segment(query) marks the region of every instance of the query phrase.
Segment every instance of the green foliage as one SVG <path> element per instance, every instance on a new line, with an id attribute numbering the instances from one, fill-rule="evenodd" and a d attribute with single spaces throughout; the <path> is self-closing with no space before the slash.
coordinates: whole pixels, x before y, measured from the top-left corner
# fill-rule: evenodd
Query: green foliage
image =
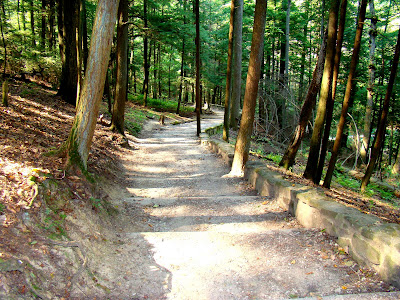
<path id="1" fill-rule="evenodd" d="M 40 228 L 41 227 L 49 232 L 49 238 L 54 239 L 60 239 L 63 237 L 67 237 L 67 236 L 65 228 L 65 218 L 68 216 L 63 212 L 56 213 L 51 210 L 52 209 L 46 208 L 44 221 L 40 224 Z"/>
<path id="2" fill-rule="evenodd" d="M 151 116 L 151 114 L 144 112 L 146 111 L 132 109 L 128 108 L 125 114 L 125 127 L 128 132 L 132 135 L 133 135 L 137 136 L 140 132 L 142 129 L 144 123 L 147 118 L 147 116 Z"/>
<path id="3" fill-rule="evenodd" d="M 3 213 L 5 208 L 5 205 L 2 203 L 0 203 L 0 213 Z"/>
<path id="4" fill-rule="evenodd" d="M 156 111 L 171 112 L 175 112 L 178 104 L 178 102 L 173 100 L 167 100 L 155 99 L 148 97 L 147 102 L 147 106 L 156 110 Z M 143 95 L 135 95 L 137 96 L 128 95 L 128 100 L 140 105 L 144 105 Z M 180 109 L 182 113 L 190 113 L 194 112 L 194 107 L 181 105 L 181 109 Z"/>

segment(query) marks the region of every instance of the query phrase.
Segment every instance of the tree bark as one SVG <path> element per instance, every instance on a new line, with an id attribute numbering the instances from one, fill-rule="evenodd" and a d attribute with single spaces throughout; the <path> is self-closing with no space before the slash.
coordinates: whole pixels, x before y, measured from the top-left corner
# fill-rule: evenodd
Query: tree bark
<path id="1" fill-rule="evenodd" d="M 317 168 L 319 159 L 321 140 L 325 119 L 328 100 L 331 89 L 333 70 L 334 61 L 336 45 L 338 17 L 339 1 L 337 0 L 331 0 L 331 4 L 329 12 L 328 31 L 327 47 L 325 60 L 324 71 L 322 79 L 321 88 L 317 112 L 314 123 L 313 131 L 310 143 L 310 148 L 306 168 L 303 176 L 308 179 L 316 181 Z"/>
<path id="2" fill-rule="evenodd" d="M 82 9 L 81 14 L 82 14 L 81 18 L 82 22 L 82 38 L 83 64 L 83 68 L 85 72 L 87 67 L 87 62 L 89 53 L 88 44 L 88 40 L 87 21 L 87 16 L 86 1 L 88 0 L 81 0 L 81 5 Z"/>
<path id="3" fill-rule="evenodd" d="M 233 57 L 232 80 L 231 110 L 230 115 L 230 127 L 236 130 L 238 125 L 238 120 L 240 113 L 241 84 L 242 50 L 242 34 L 243 12 L 243 0 L 235 0 L 234 30 L 233 35 Z"/>
<path id="4" fill-rule="evenodd" d="M 326 117 L 326 122 L 321 146 L 320 157 L 318 164 L 317 173 L 316 172 L 315 182 L 319 183 L 321 179 L 324 166 L 325 166 L 325 159 L 328 147 L 330 133 L 333 117 L 334 101 L 335 101 L 339 70 L 341 57 L 341 53 L 343 41 L 345 25 L 346 18 L 347 4 L 347 0 L 342 0 L 340 11 L 340 19 L 337 37 L 336 50 L 335 54 L 333 71 L 332 86 L 331 90 L 328 97 Z"/>
<path id="5" fill-rule="evenodd" d="M 143 87 L 144 101 L 144 105 L 147 106 L 148 91 L 149 81 L 149 68 L 150 68 L 148 60 L 148 40 L 147 33 L 148 29 L 147 12 L 147 0 L 143 0 L 144 12 L 144 31 L 145 29 L 143 42 L 144 44 L 144 55 L 143 53 L 144 61 L 144 82 Z"/>
<path id="6" fill-rule="evenodd" d="M 301 110 L 298 124 L 296 127 L 294 134 L 291 141 L 286 150 L 279 164 L 282 168 L 288 169 L 292 167 L 295 161 L 295 158 L 299 148 L 307 126 L 316 103 L 317 94 L 319 93 L 322 77 L 326 52 L 326 48 L 327 32 L 324 36 L 320 51 L 318 57 L 317 63 L 313 72 L 312 79 L 309 86 L 308 91 Z"/>
<path id="7" fill-rule="evenodd" d="M 90 46 L 88 64 L 85 79 L 72 128 L 66 143 L 66 149 L 69 166 L 77 166 L 86 173 L 87 168 L 87 162 L 96 124 L 106 76 L 110 54 L 114 29 L 118 6 L 118 0 L 99 0 L 94 23 L 92 37 Z"/>
<path id="8" fill-rule="evenodd" d="M 47 2 L 46 0 L 42 0 L 41 7 L 41 47 L 44 51 L 46 45 L 45 40 L 46 42 L 46 8 Z"/>
<path id="9" fill-rule="evenodd" d="M 364 121 L 364 125 L 362 143 L 360 154 L 363 162 L 366 163 L 368 162 L 368 155 L 369 143 L 372 119 L 373 101 L 374 93 L 375 71 L 376 70 L 375 63 L 375 50 L 376 46 L 377 26 L 377 18 L 375 12 L 374 4 L 374 0 L 370 0 L 369 4 L 369 8 L 371 16 L 371 28 L 369 33 L 370 35 L 369 61 L 368 72 L 369 77 L 368 79 L 367 96 L 366 111 Z"/>
<path id="10" fill-rule="evenodd" d="M 35 31 L 34 13 L 33 0 L 28 0 L 30 13 L 30 18 L 31 30 L 32 46 L 34 47 L 36 46 Z"/>
<path id="11" fill-rule="evenodd" d="M 356 33 L 354 44 L 353 51 L 345 94 L 343 102 L 341 114 L 339 122 L 337 129 L 336 138 L 333 146 L 331 159 L 330 160 L 328 169 L 324 181 L 323 187 L 330 188 L 330 186 L 334 170 L 342 140 L 343 132 L 345 126 L 348 110 L 352 106 L 353 98 L 351 97 L 353 81 L 355 74 L 359 58 L 359 53 L 360 51 L 362 34 L 364 22 L 365 20 L 366 8 L 368 0 L 362 0 L 360 5 L 360 9 Z"/>
<path id="12" fill-rule="evenodd" d="M 379 124 L 377 131 L 373 148 L 372 147 L 371 158 L 364 176 L 362 180 L 361 191 L 363 192 L 368 184 L 381 149 L 383 146 L 383 142 L 385 135 L 386 128 L 387 118 L 389 112 L 390 100 L 392 93 L 396 77 L 398 67 L 400 52 L 400 27 L 399 29 L 394 57 L 392 62 L 392 66 L 389 80 L 385 97 Z"/>
<path id="13" fill-rule="evenodd" d="M 200 78 L 201 74 L 200 73 L 200 27 L 199 6 L 199 0 L 195 0 L 195 4 L 194 11 L 195 9 L 196 31 L 196 36 L 195 40 L 196 44 L 196 109 L 197 131 L 197 136 L 200 136 L 201 130 L 200 116 L 201 110 L 201 105 L 200 84 Z"/>
<path id="14" fill-rule="evenodd" d="M 116 56 L 117 64 L 117 70 L 116 81 L 115 96 L 113 108 L 113 112 L 111 124 L 111 130 L 115 131 L 123 135 L 124 135 L 124 123 L 125 105 L 127 97 L 128 65 L 128 27 L 127 23 L 128 19 L 128 8 L 129 10 L 128 0 L 120 0 L 118 11 L 117 45 L 117 58 Z"/>
<path id="15" fill-rule="evenodd" d="M 228 47 L 227 70 L 226 80 L 225 97 L 224 118 L 223 133 L 223 140 L 229 142 L 229 125 L 230 121 L 229 119 L 230 115 L 231 91 L 232 57 L 233 39 L 234 16 L 235 4 L 235 0 L 231 0 L 230 13 L 229 33 L 228 40 Z"/>
<path id="16" fill-rule="evenodd" d="M 79 88 L 79 77 L 81 76 L 80 61 L 81 48 L 79 42 L 81 39 L 81 33 L 79 21 L 80 11 L 80 0 L 71 0 L 67 3 L 63 0 L 59 0 L 59 23 L 61 37 L 60 42 L 60 54 L 62 62 L 62 72 L 60 80 L 60 86 L 58 92 L 66 102 L 71 104 L 76 105 L 78 88 Z"/>
<path id="17" fill-rule="evenodd" d="M 244 167 L 248 159 L 249 151 L 254 120 L 256 102 L 258 91 L 260 72 L 264 41 L 264 37 L 266 18 L 267 0 L 256 0 L 253 31 L 249 65 L 247 76 L 241 123 L 235 147 L 235 152 L 230 175 L 235 176 L 243 176 L 244 171 Z"/>

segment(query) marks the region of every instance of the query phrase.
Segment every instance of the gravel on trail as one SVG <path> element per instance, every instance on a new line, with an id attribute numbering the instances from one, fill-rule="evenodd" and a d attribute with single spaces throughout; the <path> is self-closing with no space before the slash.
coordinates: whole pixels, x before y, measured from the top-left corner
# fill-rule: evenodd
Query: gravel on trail
<path id="1" fill-rule="evenodd" d="M 100 283 L 108 288 L 104 297 L 112 299 L 289 299 L 297 298 L 322 299 L 395 299 L 399 294 L 387 292 L 395 289 L 382 282 L 374 272 L 361 267 L 339 248 L 334 239 L 319 230 L 305 229 L 291 216 L 280 208 L 273 199 L 259 196 L 243 179 L 222 177 L 230 170 L 216 155 L 210 153 L 197 139 L 195 122 L 163 126 L 152 122 L 141 138 L 134 138 L 135 150 L 124 158 L 125 190 L 109 189 L 114 205 L 121 211 L 116 222 L 117 235 L 112 242 L 99 247 L 91 262 Z M 221 114 L 217 113 L 202 120 L 202 127 L 206 128 L 221 123 Z"/>

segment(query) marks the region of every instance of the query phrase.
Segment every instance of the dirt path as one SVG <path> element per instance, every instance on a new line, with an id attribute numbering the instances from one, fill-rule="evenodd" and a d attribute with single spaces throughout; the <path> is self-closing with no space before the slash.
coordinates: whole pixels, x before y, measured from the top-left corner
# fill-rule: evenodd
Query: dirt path
<path id="1" fill-rule="evenodd" d="M 188 123 L 180 125 L 154 126 L 152 131 L 136 142 L 138 149 L 125 159 L 126 190 L 122 191 L 110 187 L 109 191 L 121 212 L 116 221 L 117 236 L 109 237 L 109 242 L 99 245 L 96 254 L 91 256 L 90 268 L 97 270 L 95 275 L 107 292 L 104 297 L 115 299 L 284 299 L 366 293 L 387 291 L 390 287 L 383 283 L 371 272 L 360 267 L 339 250 L 334 241 L 320 231 L 304 229 L 272 200 L 260 197 L 241 179 L 221 178 L 230 171 L 221 160 L 201 146 L 195 135 L 195 123 Z M 360 299 L 390 299 L 390 294 L 359 295 Z M 202 122 L 204 128 L 220 123 L 220 114 Z"/>

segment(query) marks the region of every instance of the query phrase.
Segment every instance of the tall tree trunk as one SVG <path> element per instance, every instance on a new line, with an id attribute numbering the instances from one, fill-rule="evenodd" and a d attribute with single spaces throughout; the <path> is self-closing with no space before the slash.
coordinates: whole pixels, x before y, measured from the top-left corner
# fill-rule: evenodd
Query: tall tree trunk
<path id="1" fill-rule="evenodd" d="M 260 72 L 264 41 L 264 37 L 266 18 L 267 0 L 256 0 L 253 31 L 249 65 L 247 76 L 246 85 L 241 122 L 235 147 L 235 153 L 230 174 L 234 176 L 243 176 L 244 171 L 244 167 L 248 159 L 249 151 L 254 120 L 256 102 L 258 91 Z"/>
<path id="2" fill-rule="evenodd" d="M 369 63 L 368 73 L 369 77 L 368 79 L 367 96 L 366 111 L 364 119 L 364 128 L 363 132 L 362 145 L 360 153 L 363 162 L 366 163 L 368 162 L 368 156 L 369 142 L 371 127 L 372 120 L 373 100 L 374 93 L 375 71 L 376 70 L 375 63 L 375 50 L 376 46 L 377 26 L 377 18 L 375 12 L 374 4 L 374 0 L 370 0 L 369 4 L 369 8 L 371 16 L 371 26 L 369 34 L 370 34 Z"/>
<path id="3" fill-rule="evenodd" d="M 4 14 L 0 16 L 0 26 L 2 42 L 4 49 L 4 62 L 3 75 L 2 73 L 3 80 L 5 80 L 6 71 L 7 67 L 7 47 L 5 38 L 4 33 L 3 21 L 5 18 Z M 8 90 L 8 86 L 6 81 L 3 82 L 3 90 L 4 92 L 4 87 L 7 87 L 7 91 Z M 3 92 L 3 103 L 7 103 L 5 106 L 8 106 L 8 99 L 7 101 L 4 101 L 5 97 L 4 98 L 5 93 Z M 4 13 L 4 2 L 1 2 L 2 10 Z M 8 96 L 8 92 L 6 93 Z"/>
<path id="4" fill-rule="evenodd" d="M 147 0 L 143 0 L 144 12 L 144 31 L 145 29 L 144 36 L 144 55 L 143 53 L 144 61 L 144 80 L 143 87 L 144 101 L 144 105 L 147 106 L 148 91 L 149 81 L 149 68 L 150 68 L 148 60 L 148 36 L 147 32 L 148 28 L 147 13 Z"/>
<path id="5" fill-rule="evenodd" d="M 396 77 L 399 60 L 400 52 L 400 29 L 399 29 L 395 51 L 394 57 L 392 62 L 392 66 L 389 80 L 385 97 L 379 124 L 376 135 L 374 145 L 372 149 L 371 156 L 367 169 L 364 176 L 362 180 L 361 191 L 363 192 L 368 184 L 374 168 L 377 159 L 380 151 L 383 146 L 383 142 L 385 134 L 386 129 L 387 117 L 389 112 L 390 100 L 392 93 Z"/>
<path id="6" fill-rule="evenodd" d="M 89 52 L 88 45 L 88 40 L 87 21 L 87 16 L 86 1 L 88 0 L 81 0 L 81 4 L 82 10 L 81 12 L 82 16 L 81 23 L 82 21 L 82 41 L 83 61 L 83 65 L 84 71 L 86 71 L 87 65 L 88 56 Z"/>
<path id="7" fill-rule="evenodd" d="M 176 113 L 179 114 L 180 112 L 180 107 L 182 100 L 183 89 L 184 73 L 184 65 L 185 47 L 185 39 L 183 36 L 182 46 L 181 65 L 180 76 L 179 95 L 177 107 Z"/>
<path id="8" fill-rule="evenodd" d="M 72 166 L 76 166 L 85 171 L 87 170 L 87 162 L 96 124 L 105 81 L 112 42 L 114 28 L 118 7 L 118 0 L 99 0 L 95 18 L 89 54 L 88 65 L 84 84 L 82 88 L 74 121 L 67 141 L 65 145 L 68 158 L 68 165 Z"/>
<path id="9" fill-rule="evenodd" d="M 53 50 L 55 42 L 55 33 L 54 29 L 55 21 L 55 4 L 54 0 L 49 0 L 49 9 L 48 22 L 49 26 L 48 37 L 49 49 L 52 50 Z"/>
<path id="10" fill-rule="evenodd" d="M 230 121 L 229 119 L 230 115 L 230 111 L 231 93 L 230 94 L 231 88 L 231 82 L 232 58 L 233 38 L 234 16 L 235 0 L 231 0 L 230 13 L 229 33 L 228 42 L 228 48 L 227 71 L 226 81 L 225 96 L 225 105 L 224 114 L 223 137 L 223 141 L 229 141 L 229 125 Z"/>
<path id="11" fill-rule="evenodd" d="M 242 33 L 243 11 L 243 0 L 235 0 L 234 30 L 233 37 L 233 57 L 232 80 L 232 87 L 230 121 L 230 126 L 236 131 L 238 124 L 238 120 L 240 113 L 241 84 L 242 50 Z"/>
<path id="12" fill-rule="evenodd" d="M 195 5 L 194 10 L 195 10 L 196 32 L 196 36 L 195 40 L 196 44 L 196 108 L 197 130 L 197 136 L 200 136 L 201 130 L 201 124 L 200 120 L 201 106 L 200 84 L 200 75 L 201 77 L 200 70 L 200 26 L 199 5 L 199 0 L 195 0 Z"/>
<path id="13" fill-rule="evenodd" d="M 334 62 L 337 35 L 338 11 L 340 2 L 337 0 L 331 0 L 331 4 L 329 12 L 328 31 L 327 48 L 324 69 L 324 73 L 322 79 L 321 88 L 317 112 L 314 123 L 313 131 L 310 143 L 310 147 L 306 169 L 303 175 L 306 178 L 314 181 L 315 183 L 319 158 L 322 133 L 325 119 L 327 104 L 331 87 Z"/>
<path id="14" fill-rule="evenodd" d="M 124 136 L 124 123 L 125 105 L 127 97 L 128 65 L 128 25 L 126 24 L 128 20 L 128 8 L 129 10 L 128 0 L 120 0 L 118 11 L 117 45 L 117 58 L 116 56 L 117 64 L 117 70 L 115 94 L 112 119 L 111 126 L 111 130 L 118 132 Z"/>
<path id="15" fill-rule="evenodd" d="M 352 91 L 353 81 L 355 74 L 359 58 L 359 53 L 360 51 L 362 34 L 364 22 L 365 20 L 366 8 L 368 0 L 362 0 L 360 5 L 360 9 L 356 33 L 353 51 L 345 94 L 343 102 L 341 114 L 337 130 L 336 138 L 332 150 L 332 154 L 326 176 L 324 182 L 324 187 L 330 188 L 330 186 L 338 155 L 341 144 L 342 138 L 347 116 L 348 110 L 352 105 L 353 97 L 351 97 Z"/>
<path id="16" fill-rule="evenodd" d="M 46 43 L 45 44 L 46 38 L 46 8 L 47 2 L 46 0 L 42 0 L 41 7 L 41 48 L 44 49 L 45 49 Z"/>
<path id="17" fill-rule="evenodd" d="M 80 0 L 70 0 L 68 3 L 63 0 L 59 0 L 59 13 L 62 13 L 58 20 L 60 29 L 62 35 L 60 41 L 60 48 L 62 64 L 62 72 L 60 80 L 60 86 L 58 92 L 66 102 L 75 105 L 77 100 L 77 93 L 79 86 L 79 79 L 81 71 L 80 67 L 80 63 L 81 46 L 79 42 L 81 39 L 81 33 L 79 21 L 80 13 Z"/>
<path id="18" fill-rule="evenodd" d="M 336 51 L 335 54 L 333 71 L 332 86 L 331 90 L 329 93 L 327 104 L 326 121 L 321 147 L 320 156 L 316 175 L 315 180 L 316 183 L 319 183 L 321 179 L 324 166 L 325 166 L 325 160 L 329 141 L 330 133 L 333 117 L 334 101 L 335 101 L 339 70 L 341 57 L 341 53 L 343 41 L 345 25 L 346 18 L 347 4 L 347 0 L 342 0 L 340 11 L 340 19 L 337 37 Z"/>
<path id="19" fill-rule="evenodd" d="M 30 18 L 31 30 L 32 46 L 34 47 L 36 46 L 35 31 L 34 13 L 34 11 L 33 0 L 28 0 L 30 13 Z"/>
<path id="20" fill-rule="evenodd" d="M 324 64 L 326 53 L 326 48 L 327 32 L 324 36 L 319 53 L 317 63 L 313 72 L 312 79 L 309 86 L 308 91 L 301 110 L 298 123 L 291 141 L 286 150 L 279 164 L 281 166 L 286 169 L 291 168 L 294 164 L 296 155 L 301 144 L 302 139 L 305 133 L 306 128 L 311 116 L 313 110 L 315 106 L 316 102 L 317 95 L 320 89 L 323 74 Z"/>

